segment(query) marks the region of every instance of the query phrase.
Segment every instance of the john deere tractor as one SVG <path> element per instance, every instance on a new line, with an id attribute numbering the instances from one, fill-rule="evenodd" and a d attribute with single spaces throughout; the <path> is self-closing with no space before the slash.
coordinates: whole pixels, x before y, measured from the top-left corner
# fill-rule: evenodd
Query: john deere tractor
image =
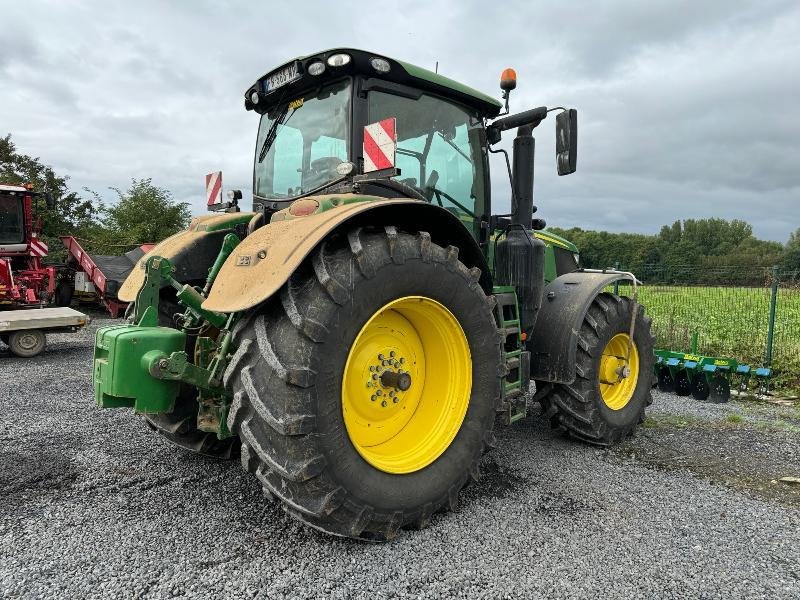
<path id="1" fill-rule="evenodd" d="M 438 510 L 455 507 L 461 487 L 478 476 L 481 457 L 493 445 L 495 420 L 509 424 L 525 416 L 529 403 L 539 400 L 553 425 L 586 442 L 607 446 L 635 430 L 650 399 L 654 349 L 649 320 L 636 300 L 603 291 L 616 280 L 638 284 L 631 273 L 579 269 L 570 246 L 542 232 L 544 221 L 533 218 L 534 128 L 556 111 L 556 162 L 560 176 L 576 169 L 577 111 L 542 107 L 508 115 L 508 100 L 517 78 L 510 69 L 501 78 L 504 103 L 460 83 L 402 61 L 360 50 L 336 49 L 294 59 L 263 76 L 245 91 L 245 109 L 259 115 L 253 174 L 253 212 L 239 211 L 237 190 L 217 213 L 195 218 L 187 230 L 161 242 L 142 259 L 118 293 L 120 299 L 134 303 L 128 322 L 97 331 L 94 370 L 95 401 L 103 407 L 131 407 L 176 444 L 207 454 L 229 457 L 240 448 L 242 463 L 289 514 L 319 530 L 358 539 L 389 539 L 402 527 L 424 527 Z M 492 214 L 489 152 L 503 153 L 511 183 L 511 214 Z M 514 128 L 513 157 L 493 147 Z M 537 395 L 528 394 L 533 379 Z"/>

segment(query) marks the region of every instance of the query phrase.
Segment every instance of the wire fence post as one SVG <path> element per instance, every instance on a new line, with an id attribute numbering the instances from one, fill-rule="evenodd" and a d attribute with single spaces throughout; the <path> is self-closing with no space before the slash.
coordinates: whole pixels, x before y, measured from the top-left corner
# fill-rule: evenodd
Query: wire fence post
<path id="1" fill-rule="evenodd" d="M 778 284 L 779 268 L 776 264 L 772 269 L 771 292 L 767 338 L 765 353 L 765 367 L 770 367 L 772 362 L 772 355 L 774 336 L 774 330 L 778 288 Z"/>
<path id="2" fill-rule="evenodd" d="M 613 291 L 614 295 L 619 295 L 619 280 L 618 280 L 614 282 L 613 287 Z M 614 270 L 618 272 L 620 264 L 617 260 L 614 264 Z"/>

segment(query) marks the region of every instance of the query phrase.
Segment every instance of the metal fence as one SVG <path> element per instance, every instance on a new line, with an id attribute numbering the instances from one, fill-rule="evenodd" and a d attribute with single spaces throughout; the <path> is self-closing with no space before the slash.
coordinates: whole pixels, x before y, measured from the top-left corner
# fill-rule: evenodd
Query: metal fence
<path id="1" fill-rule="evenodd" d="M 665 267 L 660 265 L 639 270 L 635 275 L 646 284 L 639 288 L 639 301 L 652 318 L 657 348 L 689 352 L 693 333 L 698 333 L 698 352 L 705 355 L 730 357 L 755 367 L 770 366 L 775 374 L 770 387 L 783 393 L 800 394 L 800 272 L 783 270 L 777 267 L 727 266 L 699 269 L 692 267 Z M 631 287 L 619 286 L 619 293 L 629 295 Z"/>

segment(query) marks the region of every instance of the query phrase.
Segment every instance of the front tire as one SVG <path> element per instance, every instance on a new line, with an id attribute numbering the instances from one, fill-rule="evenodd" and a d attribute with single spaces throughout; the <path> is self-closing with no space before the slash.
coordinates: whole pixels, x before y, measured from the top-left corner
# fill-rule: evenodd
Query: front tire
<path id="1" fill-rule="evenodd" d="M 491 438 L 501 383 L 501 344 L 492 312 L 492 302 L 478 284 L 480 272 L 459 262 L 456 247 L 441 248 L 425 232 L 412 235 L 387 227 L 383 231 L 360 229 L 326 240 L 293 275 L 277 296 L 249 312 L 237 326 L 234 342 L 239 346 L 226 372 L 225 383 L 234 398 L 227 425 L 242 441 L 242 465 L 259 478 L 267 492 L 281 501 L 287 513 L 317 529 L 340 536 L 379 540 L 392 538 L 402 526 L 424 527 L 435 512 L 444 506 L 455 508 L 458 493 L 470 477 L 477 478 L 479 460 Z M 402 371 L 411 381 L 396 379 Z M 397 372 L 389 378 L 382 371 Z"/>
<path id="2" fill-rule="evenodd" d="M 575 378 L 572 384 L 555 384 L 550 394 L 542 402 L 544 413 L 553 427 L 563 430 L 575 438 L 594 445 L 606 446 L 619 442 L 632 433 L 644 419 L 645 408 L 652 403 L 651 388 L 654 358 L 653 349 L 655 338 L 651 333 L 651 319 L 645 315 L 640 304 L 637 314 L 629 365 L 630 374 L 623 378 L 616 371 L 624 366 L 622 358 L 627 354 L 628 336 L 634 305 L 629 298 L 601 292 L 594 300 L 587 312 L 578 335 Z"/>

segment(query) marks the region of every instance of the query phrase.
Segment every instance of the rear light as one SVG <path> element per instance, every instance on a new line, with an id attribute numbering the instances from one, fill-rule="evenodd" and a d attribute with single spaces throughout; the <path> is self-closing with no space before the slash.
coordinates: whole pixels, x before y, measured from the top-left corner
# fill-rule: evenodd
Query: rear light
<path id="1" fill-rule="evenodd" d="M 292 203 L 289 208 L 289 213 L 294 216 L 298 217 L 302 216 L 306 216 L 316 212 L 319 207 L 319 203 L 315 200 L 308 198 L 300 199 Z"/>

